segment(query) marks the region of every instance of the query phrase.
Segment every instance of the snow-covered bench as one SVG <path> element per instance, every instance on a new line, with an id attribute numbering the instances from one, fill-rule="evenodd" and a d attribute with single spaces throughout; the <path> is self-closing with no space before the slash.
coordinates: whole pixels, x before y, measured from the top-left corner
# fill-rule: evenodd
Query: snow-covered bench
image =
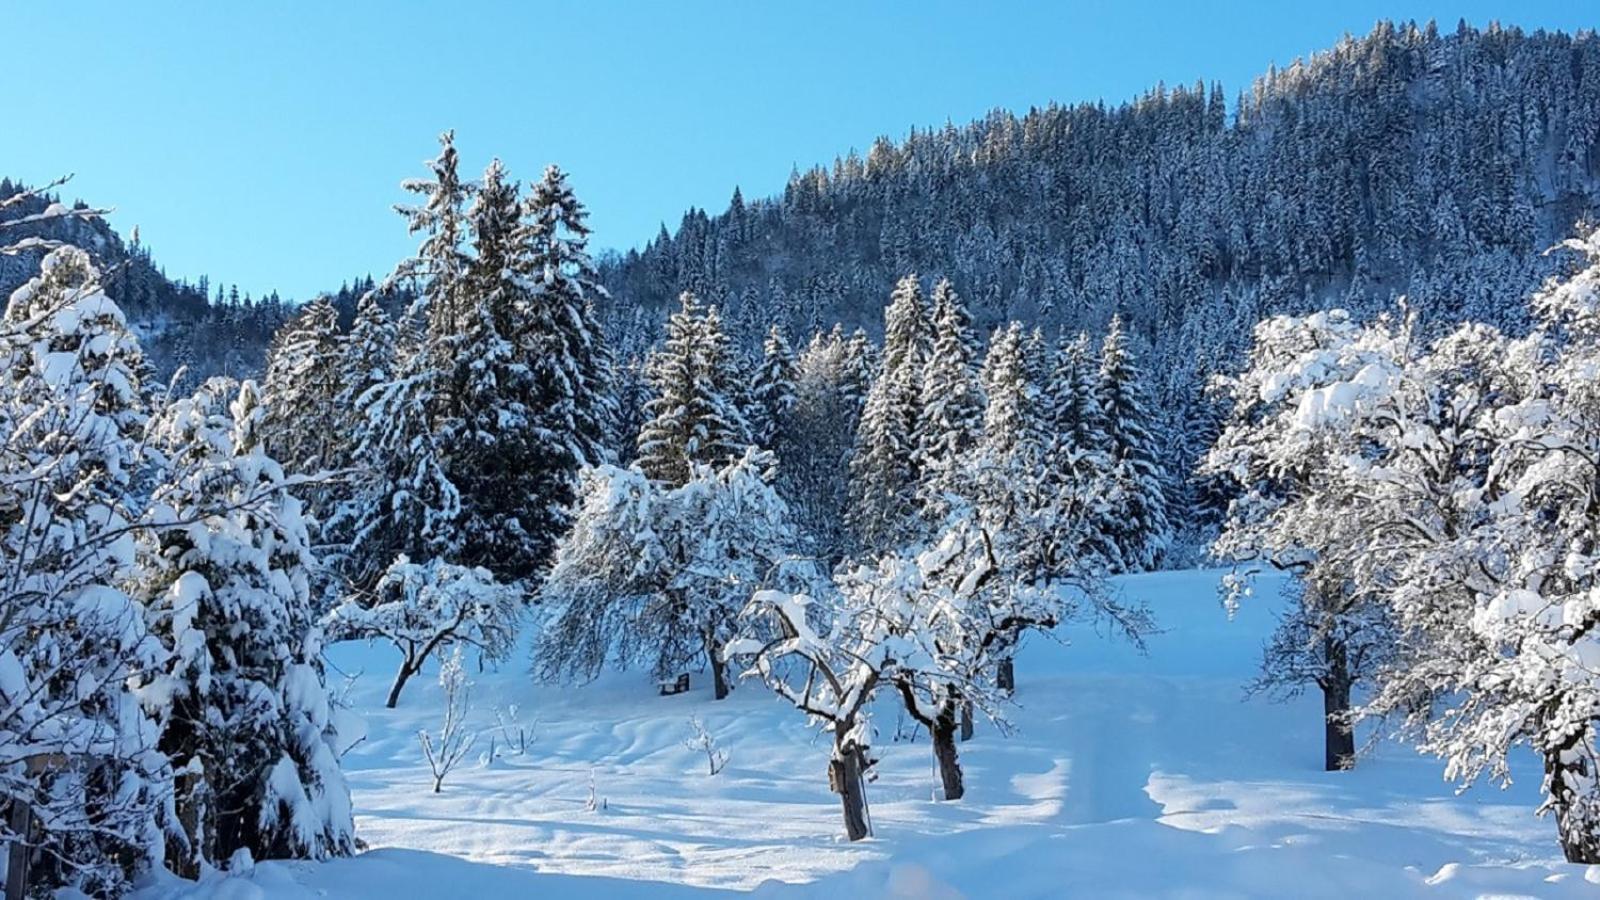
<path id="1" fill-rule="evenodd" d="M 681 673 L 674 679 L 667 679 L 658 682 L 659 696 L 667 696 L 687 692 L 689 688 L 689 673 Z"/>

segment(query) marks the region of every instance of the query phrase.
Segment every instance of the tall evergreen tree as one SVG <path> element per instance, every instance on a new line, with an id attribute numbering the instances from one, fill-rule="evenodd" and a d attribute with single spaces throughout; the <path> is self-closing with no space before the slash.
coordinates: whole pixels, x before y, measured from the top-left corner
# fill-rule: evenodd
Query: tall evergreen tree
<path id="1" fill-rule="evenodd" d="M 1170 534 L 1154 436 L 1150 426 L 1152 415 L 1142 376 L 1119 317 L 1114 317 L 1103 343 L 1096 395 L 1104 417 L 1108 456 L 1122 505 L 1121 515 L 1112 523 L 1110 537 L 1119 550 L 1123 567 L 1136 570 L 1156 567 L 1169 542 Z"/>
<path id="2" fill-rule="evenodd" d="M 796 359 L 781 329 L 772 325 L 763 344 L 762 362 L 755 378 L 754 395 L 760 419 L 752 424 L 756 441 L 765 448 L 778 451 L 796 402 Z"/>
<path id="3" fill-rule="evenodd" d="M 858 540 L 870 550 L 885 550 L 915 530 L 917 477 L 917 424 L 920 419 L 923 374 L 931 348 L 929 315 L 917 277 L 911 274 L 898 282 L 885 313 L 885 338 L 881 368 L 868 392 L 856 436 L 855 451 L 850 463 L 851 489 L 847 518 Z"/>
<path id="4" fill-rule="evenodd" d="M 739 457 L 750 443 L 749 430 L 733 399 L 730 348 L 715 310 L 704 307 L 695 295 L 687 291 L 680 297 L 681 307 L 669 320 L 665 345 L 650 360 L 650 378 L 656 393 L 645 409 L 649 418 L 639 436 L 638 466 L 652 479 L 671 485 L 686 483 L 693 464 L 722 466 Z"/>
<path id="5" fill-rule="evenodd" d="M 342 340 L 338 329 L 337 314 L 328 295 L 319 295 L 277 333 L 268 355 L 263 401 L 268 412 L 265 427 L 269 452 L 295 472 L 310 473 L 338 467 L 343 460 L 339 445 L 339 412 L 336 402 L 340 387 Z"/>
<path id="6" fill-rule="evenodd" d="M 975 373 L 970 314 L 948 280 L 940 280 L 933 293 L 934 337 L 930 355 L 924 368 L 920 396 L 920 412 L 915 422 L 917 446 L 916 467 L 920 474 L 922 499 L 936 516 L 944 506 L 940 496 L 957 488 L 958 472 L 962 458 L 977 441 L 983 425 L 983 400 Z"/>

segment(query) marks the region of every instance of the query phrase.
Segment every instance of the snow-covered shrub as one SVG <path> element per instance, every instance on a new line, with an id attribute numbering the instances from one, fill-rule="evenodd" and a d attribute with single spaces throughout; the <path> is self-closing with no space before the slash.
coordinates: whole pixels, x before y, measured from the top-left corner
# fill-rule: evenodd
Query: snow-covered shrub
<path id="1" fill-rule="evenodd" d="M 727 751 L 719 748 L 715 739 L 698 716 L 690 716 L 689 723 L 690 737 L 684 741 L 684 747 L 693 752 L 702 753 L 707 757 L 708 775 L 715 776 L 726 766 L 729 757 Z"/>
<path id="2" fill-rule="evenodd" d="M 383 639 L 393 642 L 402 655 L 402 663 L 385 705 L 393 709 L 406 682 L 420 671 L 429 658 L 459 645 L 474 647 L 487 659 L 503 659 L 511 648 L 522 613 L 521 588 L 498 583 L 486 569 L 465 567 L 438 560 L 414 564 L 402 555 L 391 564 L 378 583 L 371 598 L 350 598 L 328 613 L 322 621 L 329 639 Z"/>

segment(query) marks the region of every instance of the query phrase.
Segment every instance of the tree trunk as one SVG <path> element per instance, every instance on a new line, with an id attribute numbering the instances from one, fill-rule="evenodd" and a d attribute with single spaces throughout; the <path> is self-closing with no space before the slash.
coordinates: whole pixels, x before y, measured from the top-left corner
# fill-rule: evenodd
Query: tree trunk
<path id="1" fill-rule="evenodd" d="M 1563 749 L 1547 751 L 1545 758 L 1545 769 L 1558 829 L 1559 838 L 1566 860 L 1571 863 L 1591 865 L 1600 864 L 1600 816 L 1595 812 L 1597 806 L 1592 799 L 1574 795 L 1573 783 L 1583 784 L 1591 781 L 1595 773 L 1588 772 L 1588 764 L 1582 756 Z M 1569 772 L 1577 778 L 1567 778 Z M 1562 762 L 1564 755 L 1570 761 Z"/>
<path id="2" fill-rule="evenodd" d="M 996 687 L 1008 696 L 1014 693 L 1015 687 L 1014 660 L 1008 655 L 999 662 L 996 675 Z"/>
<path id="3" fill-rule="evenodd" d="M 725 699 L 730 692 L 730 686 L 726 676 L 726 662 L 722 659 L 721 644 L 708 638 L 706 642 L 706 652 L 709 660 L 713 678 L 714 692 L 714 699 L 718 700 Z"/>
<path id="4" fill-rule="evenodd" d="M 1324 650 L 1329 666 L 1329 674 L 1323 684 L 1325 740 L 1325 771 L 1340 771 L 1353 768 L 1355 760 L 1354 733 L 1348 721 L 1350 706 L 1351 680 L 1347 671 L 1343 644 L 1330 636 L 1324 639 Z"/>
<path id="5" fill-rule="evenodd" d="M 845 750 L 836 746 L 833 757 L 830 761 L 830 786 L 839 794 L 847 837 L 851 841 L 860 840 L 871 835 L 868 818 L 860 749 Z"/>
<path id="6" fill-rule="evenodd" d="M 960 800 L 964 794 L 963 774 L 960 766 L 955 738 L 957 729 L 956 712 L 954 706 L 947 706 L 934 721 L 930 729 L 934 754 L 937 761 L 943 792 L 943 799 L 947 801 Z"/>
<path id="7" fill-rule="evenodd" d="M 961 701 L 960 712 L 960 739 L 964 742 L 970 740 L 974 733 L 974 726 L 972 705 L 970 701 Z"/>
<path id="8" fill-rule="evenodd" d="M 387 698 L 386 707 L 392 709 L 396 707 L 401 692 L 405 684 L 416 672 L 420 665 L 408 660 L 402 664 Z"/>

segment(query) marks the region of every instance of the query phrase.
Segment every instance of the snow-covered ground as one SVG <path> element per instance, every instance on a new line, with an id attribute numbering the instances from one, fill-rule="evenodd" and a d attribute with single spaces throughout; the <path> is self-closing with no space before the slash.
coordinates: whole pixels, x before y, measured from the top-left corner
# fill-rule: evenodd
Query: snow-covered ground
<path id="1" fill-rule="evenodd" d="M 360 834 L 371 850 L 333 863 L 262 863 L 246 876 L 208 878 L 198 887 L 150 886 L 145 897 L 298 898 L 676 897 L 752 889 L 758 897 L 1321 897 L 1600 896 L 1600 869 L 1562 863 L 1552 823 L 1534 817 L 1540 774 L 1532 757 L 1520 761 L 1513 788 L 1484 785 L 1458 796 L 1432 760 L 1384 743 L 1352 773 L 1323 773 L 1319 696 L 1279 704 L 1242 698 L 1278 602 L 1264 589 L 1230 623 L 1215 597 L 1217 572 L 1176 572 L 1122 578 L 1121 590 L 1149 602 L 1163 627 L 1144 655 L 1080 627 L 1062 634 L 1064 643 L 1034 638 L 1019 660 L 1014 730 L 1008 737 L 987 726 L 961 748 L 969 791 L 961 803 L 932 802 L 933 774 L 927 737 L 897 743 L 894 708 L 878 712 L 879 779 L 868 789 L 876 838 L 847 844 L 825 774 L 827 747 L 797 712 L 752 681 L 724 702 L 712 702 L 705 677 L 686 695 L 661 698 L 642 674 L 618 674 L 578 688 L 533 685 L 523 659 L 474 677 L 472 722 L 483 731 L 473 755 L 434 795 L 416 731 L 437 728 L 442 698 L 431 674 L 408 685 L 399 710 L 382 709 L 393 659 L 384 648 L 344 644 L 329 655 L 356 679 L 349 696 L 366 717 L 370 736 L 347 756 Z M 528 752 L 480 765 L 497 714 L 513 703 L 536 732 Z M 724 772 L 709 778 L 704 755 L 685 748 L 691 714 L 700 718 L 731 758 Z M 600 810 L 588 810 L 591 782 Z"/>

